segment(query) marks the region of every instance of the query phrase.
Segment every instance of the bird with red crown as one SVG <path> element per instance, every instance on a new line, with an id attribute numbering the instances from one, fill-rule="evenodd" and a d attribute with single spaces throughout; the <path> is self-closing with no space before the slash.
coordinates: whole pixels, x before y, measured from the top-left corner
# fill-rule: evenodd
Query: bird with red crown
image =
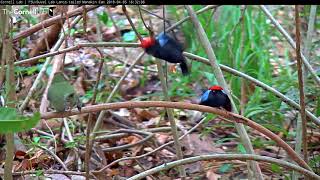
<path id="1" fill-rule="evenodd" d="M 214 85 L 204 92 L 201 97 L 200 102 L 199 104 L 202 105 L 210 106 L 211 107 L 222 108 L 226 110 L 231 112 L 232 109 L 230 100 L 228 96 L 223 89 L 223 88 L 217 85 Z"/>

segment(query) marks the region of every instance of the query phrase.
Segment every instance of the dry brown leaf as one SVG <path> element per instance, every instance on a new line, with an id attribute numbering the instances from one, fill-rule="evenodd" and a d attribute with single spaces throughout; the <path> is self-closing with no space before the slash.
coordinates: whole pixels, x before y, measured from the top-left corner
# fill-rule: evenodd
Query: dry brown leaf
<path id="1" fill-rule="evenodd" d="M 139 122 L 143 121 L 148 120 L 152 118 L 154 118 L 158 116 L 158 112 L 157 111 L 153 111 L 139 108 L 134 108 L 133 110 L 137 117 Z"/>
<path id="2" fill-rule="evenodd" d="M 44 130 L 48 130 L 48 125 L 52 130 L 57 129 L 59 129 L 61 127 L 62 119 L 60 118 L 56 118 L 58 119 L 52 119 L 49 121 L 42 119 L 40 121 L 36 127 L 37 128 Z"/>
<path id="3" fill-rule="evenodd" d="M 62 174 L 49 174 L 51 175 L 46 175 L 47 178 L 53 180 L 69 180 L 71 179 L 67 176 Z M 80 180 L 82 179 L 77 179 Z"/>
<path id="4" fill-rule="evenodd" d="M 116 7 L 111 9 L 111 11 L 112 13 L 123 14 L 122 7 L 123 6 L 118 5 L 120 6 L 116 6 Z M 126 6 L 126 10 L 129 16 L 133 16 L 135 13 L 130 7 Z"/>
<path id="5" fill-rule="evenodd" d="M 163 143 L 169 142 L 167 141 L 171 138 L 170 137 L 168 134 L 161 133 L 157 133 L 155 136 L 160 145 L 165 144 Z"/>
<path id="6" fill-rule="evenodd" d="M 116 38 L 116 33 L 117 35 L 116 30 L 116 29 L 113 25 L 111 28 L 108 28 L 103 31 L 102 36 L 103 41 L 107 42 L 112 40 L 112 39 Z"/>
<path id="7" fill-rule="evenodd" d="M 122 158 L 124 153 L 121 151 L 113 151 L 111 152 L 106 152 L 105 154 L 105 158 L 106 158 L 108 162 L 113 162 L 115 160 Z"/>
<path id="8" fill-rule="evenodd" d="M 201 137 L 200 139 L 200 135 L 195 133 L 193 133 L 189 135 L 189 138 L 185 138 L 182 140 L 182 144 L 186 147 L 187 150 L 189 150 L 193 151 L 193 154 L 196 155 L 200 155 L 214 153 L 225 153 L 223 152 L 225 151 L 220 148 L 215 147 L 213 143 L 214 143 L 214 141 L 211 137 L 207 136 Z M 190 141 L 186 140 L 189 139 Z"/>
<path id="9" fill-rule="evenodd" d="M 38 151 L 31 157 L 28 156 L 30 155 L 24 155 L 25 159 L 24 159 L 19 163 L 14 166 L 14 171 L 22 171 L 35 169 L 36 167 L 49 166 L 52 161 L 52 159 L 49 155 L 45 154 L 41 149 L 40 151 Z"/>
<path id="10" fill-rule="evenodd" d="M 138 142 L 139 141 L 141 141 L 139 140 L 141 139 L 136 136 L 132 135 L 133 136 L 129 136 L 125 138 L 123 138 L 120 140 L 120 144 L 134 144 Z"/>
<path id="11" fill-rule="evenodd" d="M 84 83 L 84 73 L 82 72 L 81 71 L 78 75 L 78 76 L 76 80 L 73 85 L 77 94 L 81 96 L 85 95 L 85 91 L 83 83 Z"/>
<path id="12" fill-rule="evenodd" d="M 213 169 L 209 169 L 211 170 L 207 171 L 206 176 L 208 179 L 209 180 L 217 180 L 222 177 L 221 176 L 221 175 L 215 173 Z"/>
<path id="13" fill-rule="evenodd" d="M 110 176 L 111 177 L 112 176 L 119 175 L 120 174 L 119 169 L 108 169 L 107 173 L 109 177 Z"/>
<path id="14" fill-rule="evenodd" d="M 121 176 L 127 177 L 131 177 L 136 174 L 136 172 L 133 167 L 125 166 L 123 166 L 121 170 L 122 172 L 121 171 Z"/>
<path id="15" fill-rule="evenodd" d="M 173 157 L 177 156 L 173 153 L 165 149 L 164 149 L 160 151 L 160 154 L 165 157 Z"/>
<path id="16" fill-rule="evenodd" d="M 65 159 L 64 164 L 67 165 L 65 166 L 69 168 L 70 167 L 75 163 L 76 163 L 77 154 L 76 153 L 74 150 L 69 151 L 67 152 L 68 154 L 66 160 Z"/>

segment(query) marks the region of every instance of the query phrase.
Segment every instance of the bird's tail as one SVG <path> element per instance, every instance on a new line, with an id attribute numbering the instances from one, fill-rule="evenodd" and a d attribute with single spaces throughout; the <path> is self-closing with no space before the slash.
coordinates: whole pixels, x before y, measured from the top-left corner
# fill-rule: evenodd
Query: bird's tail
<path id="1" fill-rule="evenodd" d="M 224 109 L 225 109 L 230 112 L 232 112 L 232 106 L 230 100 L 229 103 L 228 101 L 224 107 Z"/>
<path id="2" fill-rule="evenodd" d="M 185 76 L 189 74 L 189 72 L 187 64 L 185 60 L 185 59 L 180 63 L 180 67 L 183 75 L 185 75 Z"/>

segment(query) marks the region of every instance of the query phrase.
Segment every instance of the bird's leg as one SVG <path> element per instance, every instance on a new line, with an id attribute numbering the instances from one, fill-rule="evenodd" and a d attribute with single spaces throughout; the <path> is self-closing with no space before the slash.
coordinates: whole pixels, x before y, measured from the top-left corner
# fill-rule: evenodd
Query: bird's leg
<path id="1" fill-rule="evenodd" d="M 82 109 L 83 105 L 80 100 L 79 98 L 77 101 L 77 106 L 76 104 L 78 111 L 82 112 L 81 111 L 81 107 Z"/>

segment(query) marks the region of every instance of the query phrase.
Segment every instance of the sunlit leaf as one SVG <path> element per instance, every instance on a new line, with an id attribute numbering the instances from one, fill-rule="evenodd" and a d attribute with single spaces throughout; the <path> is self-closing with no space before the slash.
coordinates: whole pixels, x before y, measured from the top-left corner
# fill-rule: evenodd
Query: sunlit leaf
<path id="1" fill-rule="evenodd" d="M 220 166 L 219 171 L 221 173 L 225 173 L 231 170 L 231 169 L 233 165 L 231 164 L 222 164 L 224 165 Z"/>
<path id="2" fill-rule="evenodd" d="M 0 133 L 11 133 L 25 131 L 32 128 L 33 127 L 37 124 L 40 119 L 40 113 L 38 112 L 34 113 L 34 115 L 30 117 L 19 116 L 16 111 L 16 109 L 12 108 L 1 107 L 0 110 Z"/>
<path id="3" fill-rule="evenodd" d="M 123 36 L 123 40 L 126 42 L 131 42 L 135 40 L 136 38 L 136 33 L 135 35 L 134 31 L 129 31 L 131 32 L 124 33 Z"/>

